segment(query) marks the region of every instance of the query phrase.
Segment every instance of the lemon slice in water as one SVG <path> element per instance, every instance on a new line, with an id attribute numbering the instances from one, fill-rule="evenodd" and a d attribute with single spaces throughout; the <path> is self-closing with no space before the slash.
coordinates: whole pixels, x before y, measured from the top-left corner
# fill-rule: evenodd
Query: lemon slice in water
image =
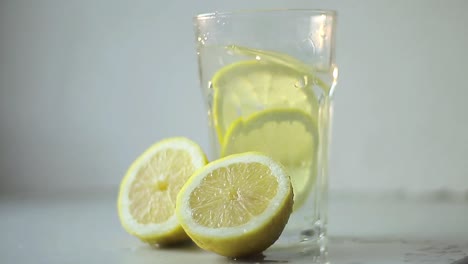
<path id="1" fill-rule="evenodd" d="M 309 115 L 300 110 L 290 109 L 271 109 L 258 112 L 246 118 L 240 118 L 232 124 L 226 135 L 225 144 L 222 149 L 221 154 L 223 156 L 250 151 L 257 151 L 267 154 L 283 165 L 290 176 L 295 194 L 295 210 L 301 206 L 307 198 L 311 190 L 316 179 L 317 171 L 317 156 L 318 138 L 316 120 Z"/>
<path id="2" fill-rule="evenodd" d="M 213 121 L 218 137 L 220 143 L 224 145 L 224 136 L 229 126 L 237 119 L 242 116 L 247 116 L 260 110 L 276 108 L 288 108 L 301 110 L 312 115 L 316 115 L 318 111 L 318 103 L 316 97 L 307 80 L 307 76 L 301 71 L 296 70 L 288 65 L 282 64 L 252 60 L 237 62 L 226 66 L 217 72 L 212 79 L 213 93 Z"/>

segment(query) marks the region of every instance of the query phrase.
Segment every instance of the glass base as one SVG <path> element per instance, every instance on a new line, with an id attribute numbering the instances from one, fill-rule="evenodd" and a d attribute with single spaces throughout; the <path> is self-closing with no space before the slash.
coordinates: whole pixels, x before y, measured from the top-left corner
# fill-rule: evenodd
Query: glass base
<path id="1" fill-rule="evenodd" d="M 307 234 L 305 240 L 298 242 L 297 240 L 298 236 L 283 236 L 268 249 L 262 253 L 258 255 L 245 258 L 240 258 L 230 259 L 229 263 L 253 264 L 264 263 L 274 263 L 317 264 L 329 264 L 326 242 L 316 236 L 310 236 Z"/>
<path id="2" fill-rule="evenodd" d="M 279 239 L 267 250 L 263 253 L 265 260 L 263 261 L 268 261 L 280 263 L 319 263 L 323 264 L 328 263 L 328 254 L 326 230 L 320 222 L 317 222 L 312 229 L 302 230 L 302 231 L 291 229 L 285 229 Z"/>

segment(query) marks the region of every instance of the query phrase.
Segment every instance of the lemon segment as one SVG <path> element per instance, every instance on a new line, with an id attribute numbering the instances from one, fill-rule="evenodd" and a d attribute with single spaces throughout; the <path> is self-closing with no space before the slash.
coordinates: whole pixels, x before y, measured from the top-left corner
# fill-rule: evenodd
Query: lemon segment
<path id="1" fill-rule="evenodd" d="M 176 219 L 175 212 L 176 197 L 186 180 L 198 169 L 207 163 L 205 155 L 197 144 L 186 138 L 171 138 L 158 142 L 149 148 L 135 160 L 128 170 L 121 184 L 118 199 L 118 210 L 121 223 L 127 232 L 148 243 L 166 245 L 184 241 L 189 239 Z"/>
<path id="2" fill-rule="evenodd" d="M 271 158 L 258 153 L 249 152 L 230 156 L 212 162 L 195 173 L 184 186 L 177 197 L 176 213 L 179 221 L 187 233 L 199 247 L 229 257 L 239 257 L 260 253 L 271 245 L 278 239 L 288 220 L 293 207 L 293 193 L 290 180 L 282 166 Z"/>
<path id="3" fill-rule="evenodd" d="M 290 176 L 295 195 L 295 199 L 294 210 L 300 207 L 307 198 L 312 188 L 316 178 L 317 172 L 317 162 L 318 134 L 316 119 L 300 110 L 290 109 L 271 109 L 255 113 L 246 118 L 239 118 L 233 123 L 226 134 L 225 145 L 222 147 L 221 154 L 223 156 L 250 151 L 255 151 L 265 153 L 283 165 Z"/>

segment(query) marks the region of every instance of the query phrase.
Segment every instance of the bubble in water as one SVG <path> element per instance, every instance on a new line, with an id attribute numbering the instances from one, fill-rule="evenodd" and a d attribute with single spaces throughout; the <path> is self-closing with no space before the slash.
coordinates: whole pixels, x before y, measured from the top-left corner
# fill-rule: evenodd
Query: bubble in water
<path id="1" fill-rule="evenodd" d="M 300 89 L 305 87 L 307 84 L 307 76 L 303 76 L 303 78 L 296 81 L 294 84 L 295 87 Z"/>
<path id="2" fill-rule="evenodd" d="M 313 78 L 312 83 L 312 85 L 316 86 L 317 84 L 318 86 L 318 82 L 317 78 Z"/>
<path id="3" fill-rule="evenodd" d="M 243 112 L 241 107 L 239 105 L 238 107 L 237 105 L 236 110 L 238 116 L 242 116 L 242 114 Z"/>

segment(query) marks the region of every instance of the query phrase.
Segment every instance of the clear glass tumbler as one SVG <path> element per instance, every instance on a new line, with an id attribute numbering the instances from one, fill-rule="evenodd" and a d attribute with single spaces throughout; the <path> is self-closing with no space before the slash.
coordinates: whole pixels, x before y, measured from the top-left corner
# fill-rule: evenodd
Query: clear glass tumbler
<path id="1" fill-rule="evenodd" d="M 315 252 L 319 254 L 326 251 L 327 235 L 327 198 L 329 133 L 330 129 L 332 98 L 337 79 L 338 70 L 335 64 L 335 38 L 336 12 L 326 10 L 266 10 L 203 14 L 194 17 L 201 88 L 206 102 L 212 150 L 208 155 L 210 159 L 248 151 L 259 151 L 271 156 L 284 165 L 291 178 L 294 194 L 294 207 L 288 223 L 280 238 L 271 248 L 298 248 L 302 252 Z"/>

